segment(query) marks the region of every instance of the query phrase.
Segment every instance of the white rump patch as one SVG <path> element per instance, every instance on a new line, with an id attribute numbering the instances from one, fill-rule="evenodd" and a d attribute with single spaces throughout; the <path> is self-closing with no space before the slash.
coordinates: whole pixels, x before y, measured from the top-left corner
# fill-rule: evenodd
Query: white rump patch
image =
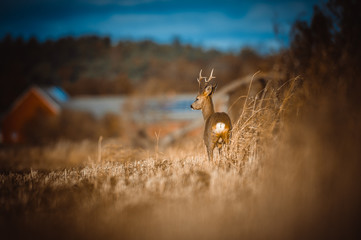
<path id="1" fill-rule="evenodd" d="M 214 132 L 218 134 L 223 132 L 225 129 L 225 123 L 221 122 L 218 122 L 215 127 Z"/>

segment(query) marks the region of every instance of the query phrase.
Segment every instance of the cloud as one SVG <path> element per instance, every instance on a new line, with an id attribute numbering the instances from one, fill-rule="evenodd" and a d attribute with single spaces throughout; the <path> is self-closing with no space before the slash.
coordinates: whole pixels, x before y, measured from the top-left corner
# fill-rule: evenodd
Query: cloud
<path id="1" fill-rule="evenodd" d="M 97 23 L 95 28 L 100 30 L 103 34 L 109 34 L 118 39 L 125 38 L 132 38 L 139 39 L 150 38 L 159 41 L 169 41 L 176 36 L 191 43 L 200 44 L 209 47 L 214 47 L 224 49 L 232 49 L 245 44 L 249 41 L 247 45 L 259 44 L 263 41 L 268 41 L 274 38 L 273 25 L 274 11 L 269 5 L 256 5 L 243 16 L 236 17 L 232 17 L 221 12 L 205 12 L 201 13 L 197 12 L 172 13 L 158 14 L 116 14 L 101 22 Z"/>
<path id="2" fill-rule="evenodd" d="M 110 5 L 129 6 L 135 6 L 145 4 L 149 4 L 157 2 L 167 2 L 171 0 L 87 0 L 86 2 L 90 4 L 101 5 Z"/>
<path id="3" fill-rule="evenodd" d="M 108 19 L 97 24 L 96 28 L 111 32 L 116 30 L 117 34 L 136 35 L 145 37 L 154 36 L 175 35 L 206 36 L 237 34 L 272 33 L 272 23 L 263 18 L 256 21 L 254 19 L 242 18 L 232 18 L 222 13 L 214 12 L 210 12 L 208 13 L 183 13 L 161 14 L 127 14 L 115 15 Z"/>
<path id="4" fill-rule="evenodd" d="M 0 31 L 3 36 L 8 32 L 14 33 L 28 37 L 34 35 L 42 39 L 49 38 L 55 38 L 67 35 L 95 34 L 111 36 L 113 40 L 128 38 L 137 40 L 148 38 L 161 42 L 169 42 L 176 36 L 185 42 L 210 47 L 225 49 L 234 48 L 238 45 L 258 45 L 269 42 L 275 45 L 274 25 L 277 24 L 284 36 L 288 31 L 292 23 L 300 13 L 307 10 L 311 7 L 304 2 L 298 1 L 289 2 L 279 1 L 270 2 L 257 0 L 253 2 L 228 0 L 218 1 L 196 2 L 188 0 L 181 1 L 163 0 L 123 0 L 119 1 L 113 0 L 76 0 L 72 2 L 64 0 L 65 4 L 58 0 L 47 2 L 43 0 L 36 0 L 46 5 L 38 5 L 34 3 L 28 12 L 22 4 L 19 11 L 11 10 L 6 14 L 11 17 L 6 21 L 0 22 Z"/>

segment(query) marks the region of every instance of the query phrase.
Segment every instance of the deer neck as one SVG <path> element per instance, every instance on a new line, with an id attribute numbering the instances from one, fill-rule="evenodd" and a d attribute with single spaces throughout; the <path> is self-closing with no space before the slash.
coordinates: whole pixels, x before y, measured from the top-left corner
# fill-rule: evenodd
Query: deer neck
<path id="1" fill-rule="evenodd" d="M 211 96 L 210 96 L 206 98 L 206 101 L 202 108 L 202 111 L 203 117 L 205 121 L 214 113 L 214 109 L 213 102 Z"/>

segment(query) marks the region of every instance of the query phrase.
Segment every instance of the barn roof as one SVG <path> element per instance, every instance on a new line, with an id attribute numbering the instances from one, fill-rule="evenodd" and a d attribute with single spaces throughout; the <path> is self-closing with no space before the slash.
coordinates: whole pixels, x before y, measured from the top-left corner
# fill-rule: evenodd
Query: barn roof
<path id="1" fill-rule="evenodd" d="M 69 96 L 67 94 L 61 87 L 57 86 L 52 86 L 48 87 L 37 87 L 42 91 L 49 97 L 58 104 L 62 104 L 69 100 Z"/>
<path id="2" fill-rule="evenodd" d="M 9 112 L 10 112 L 19 107 L 26 98 L 28 96 L 29 92 L 34 91 L 47 105 L 47 106 L 55 112 L 59 112 L 63 104 L 67 101 L 68 101 L 69 97 L 61 87 L 57 86 L 46 86 L 42 87 L 38 86 L 33 86 L 28 89 L 20 96 L 17 99 L 9 110 Z"/>

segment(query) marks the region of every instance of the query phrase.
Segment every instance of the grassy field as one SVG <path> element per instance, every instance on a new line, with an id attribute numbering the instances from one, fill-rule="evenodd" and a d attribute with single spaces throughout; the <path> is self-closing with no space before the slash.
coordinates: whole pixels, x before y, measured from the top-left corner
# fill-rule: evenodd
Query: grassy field
<path id="1" fill-rule="evenodd" d="M 306 108 L 294 90 L 298 79 L 292 79 L 280 88 L 269 88 L 261 99 L 246 102 L 244 111 L 239 121 L 235 123 L 230 146 L 215 158 L 215 162 L 208 162 L 201 138 L 195 139 L 186 138 L 166 149 L 155 148 L 146 150 L 134 149 L 124 145 L 120 142 L 104 139 L 101 144 L 89 142 L 78 143 L 60 142 L 55 145 L 41 148 L 37 147 L 5 148 L 0 150 L 1 169 L 0 174 L 0 227 L 2 239 L 156 239 L 346 239 L 357 238 L 360 207 L 360 151 L 357 145 L 360 141 L 359 134 L 354 133 L 361 129 L 356 119 L 343 119 L 338 107 Z M 339 125 L 340 119 L 345 124 Z"/>

